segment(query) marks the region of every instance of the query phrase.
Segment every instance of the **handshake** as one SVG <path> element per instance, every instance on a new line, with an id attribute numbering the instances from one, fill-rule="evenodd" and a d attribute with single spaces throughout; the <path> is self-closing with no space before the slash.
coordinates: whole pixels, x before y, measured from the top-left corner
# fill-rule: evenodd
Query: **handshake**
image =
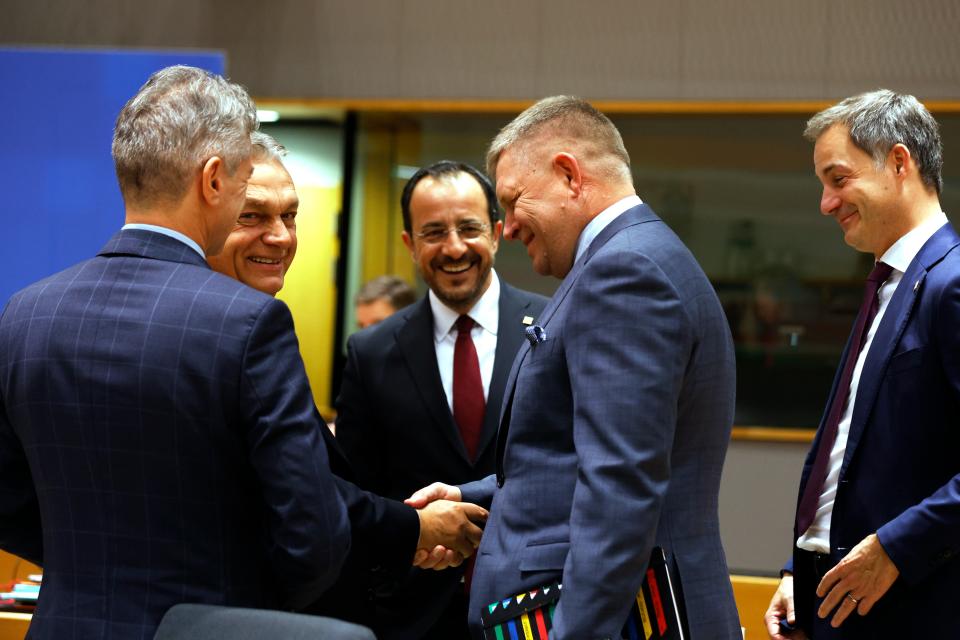
<path id="1" fill-rule="evenodd" d="M 479 545 L 483 531 L 482 527 L 488 516 L 487 510 L 474 504 L 461 502 L 461 494 L 459 488 L 441 483 L 435 483 L 417 491 L 404 503 L 415 508 L 420 520 L 420 534 L 412 565 L 424 569 L 439 570 L 457 566 L 474 553 Z"/>

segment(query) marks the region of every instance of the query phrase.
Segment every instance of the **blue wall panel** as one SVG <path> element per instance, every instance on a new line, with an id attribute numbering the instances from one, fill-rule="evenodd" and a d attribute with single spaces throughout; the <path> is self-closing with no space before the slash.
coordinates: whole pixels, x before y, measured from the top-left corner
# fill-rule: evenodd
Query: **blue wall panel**
<path id="1" fill-rule="evenodd" d="M 7 268 L 0 273 L 0 305 L 4 305 L 11 294 L 28 284 L 94 255 L 123 223 L 124 213 L 110 152 L 114 122 L 121 108 L 155 70 L 175 64 L 188 64 L 223 74 L 225 57 L 220 53 L 148 51 L 0 49 L 0 117 L 4 131 L 0 148 L 0 226 Z"/>

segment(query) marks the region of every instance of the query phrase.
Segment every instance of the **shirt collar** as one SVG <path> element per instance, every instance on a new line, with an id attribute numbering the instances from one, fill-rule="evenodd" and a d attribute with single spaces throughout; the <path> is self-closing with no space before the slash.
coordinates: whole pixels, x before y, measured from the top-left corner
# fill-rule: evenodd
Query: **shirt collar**
<path id="1" fill-rule="evenodd" d="M 582 231 L 578 240 L 577 250 L 575 256 L 574 263 L 576 263 L 589 247 L 592 242 L 600 232 L 621 214 L 634 207 L 642 204 L 642 200 L 636 195 L 632 195 L 620 200 L 608 207 L 590 221 Z"/>
<path id="2" fill-rule="evenodd" d="M 930 239 L 934 233 L 948 221 L 946 216 L 942 211 L 937 214 L 931 216 L 899 239 L 883 254 L 880 260 L 889 265 L 899 272 L 904 273 L 925 243 Z"/>
<path id="3" fill-rule="evenodd" d="M 131 223 L 123 225 L 122 230 L 145 230 L 161 234 L 177 240 L 187 245 L 198 253 L 202 258 L 206 259 L 206 255 L 199 245 L 192 239 L 180 232 L 164 227 L 156 225 L 139 223 Z"/>
<path id="4" fill-rule="evenodd" d="M 488 288 L 467 314 L 472 319 L 485 330 L 495 335 L 498 333 L 500 283 L 495 270 L 491 269 L 491 281 Z M 440 342 L 449 334 L 460 315 L 442 303 L 432 289 L 427 293 L 434 321 L 434 336 L 436 342 Z"/>

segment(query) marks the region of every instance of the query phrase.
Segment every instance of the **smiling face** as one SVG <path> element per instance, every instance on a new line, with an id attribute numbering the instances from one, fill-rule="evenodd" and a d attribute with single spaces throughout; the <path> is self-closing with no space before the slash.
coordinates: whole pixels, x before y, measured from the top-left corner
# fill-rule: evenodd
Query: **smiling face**
<path id="1" fill-rule="evenodd" d="M 232 231 L 228 236 L 223 249 L 218 255 L 209 257 L 208 261 L 213 269 L 267 294 L 274 295 L 282 288 L 285 275 L 295 255 L 297 244 L 295 220 L 299 202 L 293 182 L 285 168 L 277 161 L 255 162 L 252 175 L 247 185 L 245 202 Z"/>
<path id="2" fill-rule="evenodd" d="M 872 157 L 853 143 L 845 126 L 833 125 L 816 140 L 814 152 L 815 171 L 823 186 L 820 208 L 823 215 L 833 217 L 841 227 L 847 244 L 860 251 L 872 253 L 878 260 L 891 245 L 909 230 L 907 218 L 903 213 L 898 182 L 898 162 L 895 151 L 891 151 L 882 167 L 878 169 Z"/>
<path id="3" fill-rule="evenodd" d="M 491 229 L 487 202 L 480 184 L 466 172 L 436 179 L 428 176 L 418 182 L 412 194 L 409 205 L 411 233 L 403 232 L 403 240 L 427 285 L 444 304 L 461 314 L 469 311 L 491 283 L 491 273 L 502 225 L 498 221 Z M 465 230 L 483 228 L 481 233 L 458 233 L 451 229 L 457 228 Z"/>
<path id="4" fill-rule="evenodd" d="M 564 169 L 564 158 L 532 150 L 528 154 L 511 147 L 502 153 L 496 167 L 496 193 L 505 213 L 504 237 L 510 240 L 520 240 L 525 246 L 537 274 L 563 278 L 572 268 L 579 236 L 587 222 L 576 209 L 568 173 Z"/>

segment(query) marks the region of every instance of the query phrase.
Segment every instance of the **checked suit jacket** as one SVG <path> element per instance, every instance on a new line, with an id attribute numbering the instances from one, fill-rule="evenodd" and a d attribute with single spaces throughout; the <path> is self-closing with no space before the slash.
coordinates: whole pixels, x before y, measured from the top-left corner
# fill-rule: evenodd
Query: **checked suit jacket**
<path id="1" fill-rule="evenodd" d="M 680 607 L 686 610 L 693 640 L 740 639 L 741 632 L 719 531 L 718 500 L 721 473 L 733 419 L 735 379 L 733 346 L 727 322 L 712 286 L 689 251 L 648 206 L 640 204 L 617 217 L 601 231 L 573 267 L 538 320 L 543 340 L 521 347 L 511 371 L 500 429 L 498 475 L 461 487 L 464 500 L 492 506 L 477 556 L 470 601 L 470 622 L 475 637 L 480 638 L 480 611 L 492 602 L 560 580 L 564 588 L 554 616 L 551 640 L 617 639 L 633 603 L 654 545 L 662 547 L 680 585 Z"/>
<path id="2" fill-rule="evenodd" d="M 513 358 L 524 339 L 523 316 L 536 318 L 548 300 L 542 296 L 517 289 L 501 280 L 497 345 L 477 459 L 470 461 L 446 400 L 436 360 L 432 314 L 427 296 L 372 327 L 352 335 L 348 342 L 348 356 L 338 401 L 337 436 L 356 473 L 358 485 L 379 495 L 401 500 L 434 481 L 456 484 L 480 478 L 493 472 L 496 430 L 504 387 Z M 431 626 L 461 584 L 462 568 L 438 572 L 415 569 L 401 583 L 385 586 L 378 598 L 379 620 L 375 627 L 379 637 L 417 638 Z"/>
<path id="3" fill-rule="evenodd" d="M 327 454 L 288 309 L 283 303 L 212 271 L 201 256 L 180 241 L 148 230 L 122 230 L 93 258 L 28 287 L 11 298 L 0 321 L 0 547 L 43 565 L 44 581 L 29 637 L 38 639 L 89 638 L 151 639 L 162 615 L 174 604 L 184 602 L 265 608 L 298 607 L 317 598 L 334 580 L 350 545 L 346 511 L 327 464 Z"/>

